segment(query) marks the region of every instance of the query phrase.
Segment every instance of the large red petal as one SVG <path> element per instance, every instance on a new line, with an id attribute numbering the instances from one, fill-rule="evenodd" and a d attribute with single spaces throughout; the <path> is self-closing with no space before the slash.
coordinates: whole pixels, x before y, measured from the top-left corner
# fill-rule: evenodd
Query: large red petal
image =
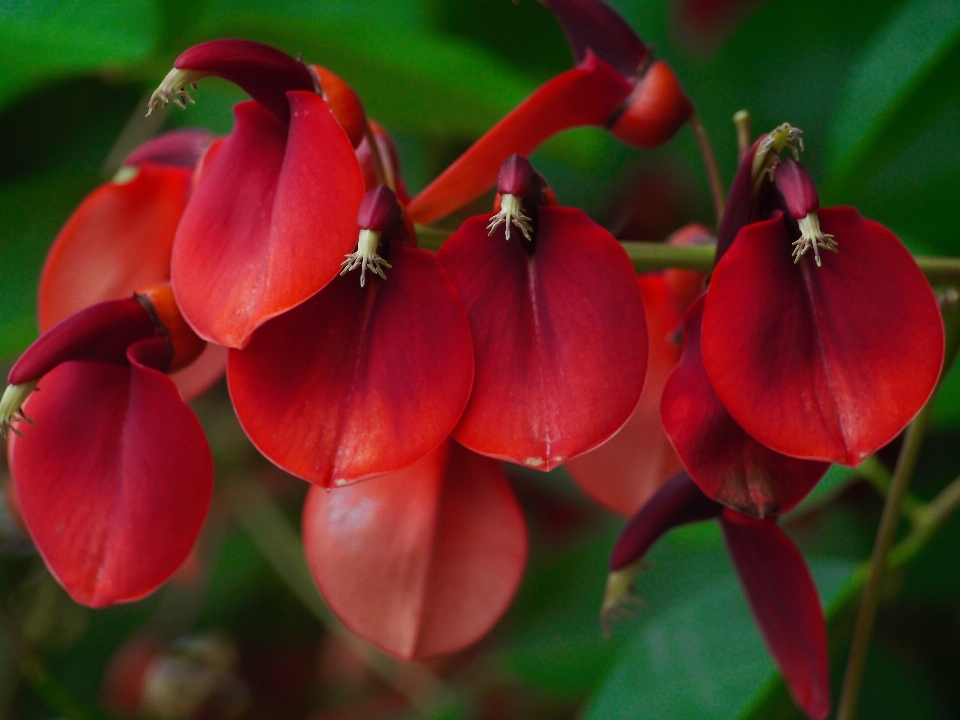
<path id="1" fill-rule="evenodd" d="M 176 571 L 197 539 L 212 496 L 213 470 L 211 457 L 202 428 L 169 378 L 154 370 L 134 364 L 130 367 L 89 362 L 67 362 L 45 376 L 23 409 L 37 425 L 19 424 L 23 437 L 11 437 L 10 466 L 27 526 L 50 570 L 77 602 L 96 607 L 135 600 L 153 591 Z"/>
<path id="2" fill-rule="evenodd" d="M 432 453 L 410 467 L 379 478 L 329 492 L 314 487 L 308 495 L 303 518 L 304 546 L 314 579 L 333 610 L 355 634 L 403 659 L 419 659 L 457 651 L 480 639 L 504 613 L 520 583 L 527 552 L 526 527 L 520 508 L 497 463 L 448 441 Z"/>
<path id="3" fill-rule="evenodd" d="M 543 85 L 482 137 L 425 189 L 410 202 L 406 211 L 415 222 L 430 223 L 459 209 L 495 185 L 502 163 L 513 154 L 528 155 L 548 138 L 564 130 L 585 125 L 605 125 L 633 88 L 612 66 L 588 53 L 585 60 L 577 67 L 561 74 Z"/>
<path id="4" fill-rule="evenodd" d="M 602 505 L 625 516 L 633 515 L 682 465 L 660 423 L 660 404 L 662 391 L 667 379 L 680 357 L 680 344 L 672 337 L 681 322 L 675 301 L 662 273 L 638 276 L 644 306 L 650 349 L 645 381 L 638 406 L 629 420 L 612 438 L 599 447 L 568 462 L 566 466 L 572 478 L 585 492 Z"/>
<path id="5" fill-rule="evenodd" d="M 827 463 L 797 459 L 780 454 L 757 442 L 738 425 L 718 399 L 704 369 L 700 351 L 700 332 L 704 303 L 701 296 L 684 315 L 684 347 L 681 361 L 667 382 L 663 392 L 661 411 L 663 426 L 690 475 L 710 498 L 748 514 L 760 517 L 786 511 L 795 506 L 816 484 L 829 467 Z"/>
<path id="6" fill-rule="evenodd" d="M 757 520 L 726 510 L 720 518 L 729 551 L 733 559 L 751 608 L 769 649 L 783 673 L 794 701 L 813 720 L 824 720 L 830 713 L 829 661 L 824 617 L 817 591 L 801 552 L 773 520 Z"/>
<path id="7" fill-rule="evenodd" d="M 703 361 L 717 395 L 738 423 L 759 441 L 780 452 L 799 457 L 822 459 L 853 466 L 894 438 L 918 412 L 935 387 L 943 360 L 944 338 L 941 317 L 932 290 L 907 250 L 888 229 L 859 215 L 853 208 L 832 208 L 819 211 L 821 230 L 834 235 L 840 252 L 824 254 L 822 267 L 816 267 L 810 252 L 794 266 L 785 222 L 775 219 L 746 226 L 718 264 L 711 283 L 703 319 Z"/>
<path id="8" fill-rule="evenodd" d="M 393 245 L 387 279 L 371 278 L 363 289 L 355 272 L 339 278 L 303 305 L 261 327 L 243 351 L 231 351 L 228 367 L 229 389 L 241 424 L 259 450 L 282 468 L 305 479 L 329 487 L 408 466 L 438 446 L 454 428 L 466 405 L 473 376 L 473 357 L 469 327 L 457 294 L 433 255 L 423 251 Z"/>
<path id="9" fill-rule="evenodd" d="M 352 146 L 322 99 L 314 93 L 298 91 L 287 93 L 292 113 L 289 129 L 256 102 L 242 103 L 235 108 L 236 128 L 226 140 L 212 146 L 202 162 L 197 183 L 178 230 L 173 250 L 172 281 L 182 312 L 200 336 L 222 345 L 242 348 L 255 328 L 266 320 L 303 302 L 335 277 L 345 254 L 353 250 L 357 240 L 356 215 L 364 192 L 362 176 Z"/>
<path id="10" fill-rule="evenodd" d="M 647 336 L 642 302 L 632 264 L 618 243 L 579 209 L 540 207 L 535 252 L 530 258 L 516 240 L 505 241 L 502 229 L 488 238 L 485 217 L 473 217 L 445 242 L 438 255 L 463 300 L 474 338 L 476 377 L 470 402 L 453 437 L 477 452 L 546 471 L 604 442 L 628 420 L 638 403 L 647 365 Z"/>
<path id="11" fill-rule="evenodd" d="M 137 289 L 169 279 L 171 251 L 176 230 L 188 198 L 191 169 L 153 164 L 145 164 L 135 168 L 136 175 L 124 182 L 110 182 L 93 191 L 75 211 L 58 235 L 47 257 L 40 280 L 38 311 L 40 330 L 45 331 L 61 320 L 86 307 L 106 300 L 128 297 Z"/>

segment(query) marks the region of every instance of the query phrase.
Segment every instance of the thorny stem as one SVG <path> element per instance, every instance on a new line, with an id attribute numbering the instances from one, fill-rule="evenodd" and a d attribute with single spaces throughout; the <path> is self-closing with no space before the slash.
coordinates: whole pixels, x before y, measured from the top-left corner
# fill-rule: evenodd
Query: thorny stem
<path id="1" fill-rule="evenodd" d="M 907 430 L 887 496 L 869 566 L 869 572 L 861 599 L 837 714 L 837 720 L 855 720 L 871 637 L 891 551 L 900 522 L 908 489 L 930 419 L 936 395 L 935 391 Z M 944 311 L 947 339 L 944 365 L 949 368 L 955 358 L 960 337 L 960 295 L 951 287 L 944 299 Z M 955 506 L 952 494 L 943 503 L 948 509 Z M 918 530 L 925 525 L 914 523 Z"/>
<path id="2" fill-rule="evenodd" d="M 690 119 L 690 125 L 694 132 L 703 159 L 715 212 L 718 228 L 722 218 L 725 204 L 723 185 L 713 149 L 705 129 L 698 116 L 695 112 Z"/>
<path id="3" fill-rule="evenodd" d="M 315 587 L 306 564 L 300 539 L 270 495 L 257 481 L 246 481 L 226 494 L 234 516 L 270 565 L 304 606 L 336 637 L 360 656 L 368 667 L 407 699 L 414 708 L 427 715 L 454 702 L 455 693 L 445 682 L 421 665 L 398 662 L 357 638 L 339 622 L 322 600 Z"/>

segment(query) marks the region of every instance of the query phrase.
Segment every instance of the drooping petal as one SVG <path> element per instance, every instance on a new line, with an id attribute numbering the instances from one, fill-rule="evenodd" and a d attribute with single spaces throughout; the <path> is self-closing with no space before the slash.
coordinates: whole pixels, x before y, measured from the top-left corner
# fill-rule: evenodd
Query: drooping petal
<path id="1" fill-rule="evenodd" d="M 235 108 L 236 126 L 229 138 L 212 146 L 202 162 L 196 186 L 179 227 L 173 249 L 172 280 L 179 304 L 191 325 L 205 339 L 232 347 L 243 347 L 254 329 L 271 317 L 295 307 L 327 284 L 339 272 L 342 259 L 356 245 L 356 213 L 363 195 L 363 180 L 351 144 L 322 99 L 312 92 L 289 92 L 291 119 L 289 129 L 255 102 L 242 103 Z"/>
<path id="2" fill-rule="evenodd" d="M 148 163 L 191 169 L 195 167 L 200 158 L 215 138 L 211 132 L 197 128 L 185 128 L 167 132 L 140 145 L 128 154 L 124 161 L 125 166 L 137 166 Z"/>
<path id="3" fill-rule="evenodd" d="M 408 660 L 455 652 L 479 640 L 504 613 L 518 586 L 527 554 L 526 527 L 520 508 L 496 461 L 477 455 L 449 441 L 407 469 L 329 492 L 313 487 L 308 495 L 303 518 L 304 545 L 313 577 L 332 609 L 355 634 L 390 653 Z"/>
<path id="4" fill-rule="evenodd" d="M 476 377 L 470 402 L 453 437 L 477 452 L 546 471 L 604 442 L 626 422 L 638 404 L 647 364 L 647 337 L 642 302 L 633 268 L 619 243 L 578 209 L 540 206 L 534 255 L 528 257 L 517 240 L 505 241 L 502 227 L 488 238 L 486 216 L 471 218 L 445 242 L 437 256 L 459 292 L 471 324 L 476 360 Z"/>
<path id="5" fill-rule="evenodd" d="M 793 264 L 787 225 L 779 217 L 745 227 L 716 268 L 703 315 L 703 360 L 713 388 L 734 419 L 757 440 L 778 451 L 793 456 L 826 460 L 853 466 L 894 438 L 920 409 L 935 387 L 943 360 L 944 340 L 942 321 L 933 292 L 907 250 L 889 230 L 848 208 L 830 208 L 819 211 L 821 229 L 835 237 L 839 252 L 824 254 L 822 267 L 816 267 L 810 253 Z"/>
<path id="6" fill-rule="evenodd" d="M 496 183 L 500 168 L 504 161 L 513 154 L 528 155 L 548 138 L 564 130 L 585 125 L 605 125 L 613 113 L 632 91 L 632 85 L 613 67 L 589 53 L 577 67 L 559 75 L 543 85 L 481 138 L 414 199 L 406 209 L 413 221 L 426 224 L 448 215 L 482 194 Z"/>
<path id="7" fill-rule="evenodd" d="M 45 331 L 64 318 L 90 305 L 106 300 L 127 297 L 141 287 L 169 279 L 171 253 L 175 232 L 188 199 L 191 169 L 149 163 L 130 169 L 135 175 L 100 186 L 84 200 L 59 233 L 47 257 L 40 280 L 38 314 L 41 331 Z"/>
<path id="8" fill-rule="evenodd" d="M 280 467 L 307 480 L 328 487 L 403 468 L 435 449 L 454 428 L 467 402 L 473 376 L 473 356 L 468 323 L 455 290 L 431 253 L 395 245 L 390 248 L 391 268 L 385 281 L 374 277 L 362 288 L 355 273 L 338 278 L 306 303 L 261 327 L 244 350 L 230 352 L 228 379 L 232 400 L 243 428 L 260 451 Z"/>
<path id="9" fill-rule="evenodd" d="M 22 437 L 10 435 L 10 468 L 28 528 L 50 570 L 76 602 L 94 607 L 135 600 L 153 591 L 179 568 L 198 536 L 211 499 L 213 475 L 212 458 L 199 422 L 182 400 L 173 382 L 161 373 L 137 362 L 139 345 L 130 349 L 131 367 L 91 362 L 67 362 L 46 375 L 24 408 L 37 426 L 21 423 Z M 157 338 L 142 345 L 166 341 Z"/>
<path id="10" fill-rule="evenodd" d="M 684 348 L 680 363 L 668 380 L 663 392 L 661 411 L 663 426 L 690 475 L 710 498 L 748 514 L 759 517 L 787 511 L 798 503 L 816 484 L 828 468 L 828 463 L 798 459 L 780 454 L 757 442 L 738 425 L 717 397 L 704 369 L 700 351 L 700 335 L 704 301 L 701 296 L 684 315 Z"/>
<path id="11" fill-rule="evenodd" d="M 794 701 L 813 720 L 824 720 L 830 713 L 829 660 L 824 617 L 817 591 L 801 552 L 773 520 L 757 520 L 726 509 L 720 517 L 725 539 L 750 605 L 768 648 L 783 673 Z"/>
<path id="12" fill-rule="evenodd" d="M 680 357 L 680 344 L 672 336 L 679 327 L 680 316 L 663 274 L 647 274 L 638 277 L 645 313 L 650 352 L 643 389 L 636 409 L 626 424 L 609 440 L 597 448 L 569 461 L 565 466 L 578 486 L 600 504 L 622 515 L 632 515 L 682 466 L 662 427 L 660 420 L 660 399 L 667 379 Z"/>

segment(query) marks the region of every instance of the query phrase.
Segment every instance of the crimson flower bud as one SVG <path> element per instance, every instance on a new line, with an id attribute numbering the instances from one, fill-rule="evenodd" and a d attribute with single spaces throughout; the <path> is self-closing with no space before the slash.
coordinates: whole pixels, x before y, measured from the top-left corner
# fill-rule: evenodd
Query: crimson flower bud
<path id="1" fill-rule="evenodd" d="M 198 358 L 206 346 L 206 342 L 199 337 L 186 322 L 177 305 L 171 286 L 165 283 L 147 287 L 135 293 L 135 297 L 145 308 L 168 339 L 170 347 L 170 357 L 168 365 L 165 369 L 167 373 L 175 372 L 189 365 Z"/>
<path id="2" fill-rule="evenodd" d="M 513 195 L 522 197 L 528 193 L 535 171 L 527 159 L 515 153 L 503 163 L 498 176 L 498 192 L 502 195 Z"/>
<path id="3" fill-rule="evenodd" d="M 338 76 L 326 68 L 315 65 L 309 65 L 310 70 L 315 74 L 320 88 L 320 92 L 340 126 L 344 129 L 354 148 L 358 147 L 363 139 L 367 128 L 367 120 L 362 102 L 351 87 Z"/>
<path id="4" fill-rule="evenodd" d="M 611 132 L 619 139 L 632 146 L 648 149 L 654 148 L 668 141 L 693 114 L 695 108 L 685 93 L 675 73 L 665 62 L 658 60 L 651 65 L 624 104 L 614 115 L 610 123 Z"/>
<path id="5" fill-rule="evenodd" d="M 777 166 L 774 172 L 774 185 L 782 197 L 789 213 L 798 221 L 801 237 L 794 242 L 793 258 L 796 263 L 808 250 L 813 249 L 816 265 L 821 267 L 820 248 L 837 252 L 838 248 L 833 236 L 821 231 L 817 211 L 819 207 L 819 197 L 812 179 L 804 167 L 794 160 L 786 159 Z"/>
<path id="6" fill-rule="evenodd" d="M 400 208 L 395 193 L 382 184 L 366 192 L 359 208 L 357 222 L 360 232 L 356 251 L 348 254 L 342 264 L 341 276 L 359 267 L 361 268 L 360 283 L 361 287 L 365 286 L 365 274 L 367 269 L 383 279 L 387 279 L 382 268 L 392 268 L 389 262 L 377 252 L 384 231 L 395 236 L 398 230 L 402 235 L 405 231 L 403 227 Z M 389 249 L 389 240 L 383 245 Z"/>

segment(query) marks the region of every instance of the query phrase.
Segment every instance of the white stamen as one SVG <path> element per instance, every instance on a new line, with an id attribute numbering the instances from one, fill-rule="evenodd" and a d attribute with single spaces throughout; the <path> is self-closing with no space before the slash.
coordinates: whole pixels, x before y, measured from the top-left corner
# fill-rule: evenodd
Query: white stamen
<path id="1" fill-rule="evenodd" d="M 148 103 L 147 117 L 151 115 L 158 107 L 165 107 L 171 102 L 185 110 L 187 103 L 194 104 L 193 100 L 188 93 L 187 88 L 191 86 L 196 89 L 195 83 L 202 78 L 206 77 L 209 73 L 193 70 L 184 70 L 173 68 L 165 77 L 158 88 L 153 93 Z"/>
<path id="2" fill-rule="evenodd" d="M 509 241 L 511 232 L 511 225 L 517 226 L 528 241 L 531 241 L 531 234 L 533 229 L 530 223 L 531 218 L 522 213 L 522 197 L 508 194 L 502 194 L 501 199 L 501 209 L 496 215 L 492 216 L 487 227 L 489 236 L 501 225 L 505 225 L 505 239 Z"/>
<path id="3" fill-rule="evenodd" d="M 813 211 L 798 221 L 801 232 L 801 237 L 793 243 L 794 249 L 792 255 L 796 264 L 802 256 L 812 248 L 813 250 L 817 267 L 821 267 L 821 259 L 818 247 L 838 253 L 838 247 L 833 235 L 823 233 L 820 228 L 817 213 Z"/>
<path id="4" fill-rule="evenodd" d="M 0 437 L 5 437 L 8 429 L 16 433 L 17 429 L 12 427 L 12 423 L 24 420 L 31 423 L 33 422 L 21 412 L 21 407 L 32 392 L 36 389 L 37 381 L 15 385 L 8 385 L 0 399 Z"/>
<path id="5" fill-rule="evenodd" d="M 342 264 L 341 276 L 348 272 L 360 267 L 361 271 L 360 282 L 361 287 L 365 287 L 365 273 L 367 269 L 385 280 L 384 267 L 389 269 L 393 267 L 377 254 L 377 250 L 381 232 L 367 229 L 361 229 L 359 236 L 357 249 L 354 253 L 348 254 Z"/>

